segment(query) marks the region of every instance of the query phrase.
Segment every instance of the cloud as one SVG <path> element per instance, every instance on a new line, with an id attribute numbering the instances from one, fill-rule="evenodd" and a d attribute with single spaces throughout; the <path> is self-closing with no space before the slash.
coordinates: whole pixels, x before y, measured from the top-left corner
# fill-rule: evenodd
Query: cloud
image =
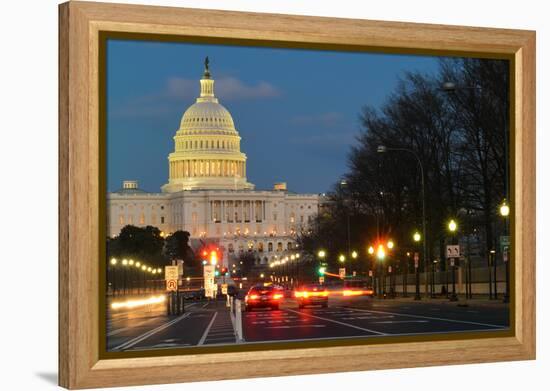
<path id="1" fill-rule="evenodd" d="M 297 125 L 310 125 L 314 124 L 328 126 L 333 126 L 342 120 L 343 118 L 342 114 L 337 112 L 326 112 L 324 113 L 315 114 L 309 115 L 298 115 L 291 118 L 290 122 Z"/>
<path id="2" fill-rule="evenodd" d="M 223 77 L 215 81 L 215 92 L 216 96 L 225 101 L 276 97 L 281 94 L 278 88 L 265 81 L 260 81 L 253 85 L 249 85 L 242 81 L 234 77 Z M 180 78 L 170 78 L 167 83 L 167 93 L 175 97 L 183 98 L 196 97 L 199 92 L 199 83 L 195 80 Z"/>
<path id="3" fill-rule="evenodd" d="M 348 145 L 352 145 L 355 141 L 356 132 L 346 132 L 335 130 L 334 131 L 300 136 L 291 137 L 289 140 L 290 143 L 302 145 L 312 145 L 333 147 L 337 146 Z"/>
<path id="4" fill-rule="evenodd" d="M 183 110 L 185 103 L 192 104 L 194 98 L 198 97 L 200 92 L 200 83 L 196 80 L 174 77 L 168 78 L 164 86 L 161 90 L 148 94 L 132 97 L 120 103 L 113 103 L 110 108 L 110 115 L 114 118 L 151 117 L 168 114 L 176 110 Z M 281 91 L 273 85 L 265 81 L 260 81 L 255 84 L 248 84 L 234 77 L 223 77 L 215 80 L 215 94 L 222 101 L 231 101 L 252 99 L 273 98 L 281 95 Z"/>

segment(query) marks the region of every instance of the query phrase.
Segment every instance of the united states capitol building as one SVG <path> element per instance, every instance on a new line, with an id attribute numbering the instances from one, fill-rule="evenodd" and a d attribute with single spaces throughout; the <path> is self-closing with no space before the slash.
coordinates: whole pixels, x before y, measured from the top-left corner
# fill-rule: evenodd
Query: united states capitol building
<path id="1" fill-rule="evenodd" d="M 145 226 L 149 225 L 157 227 L 166 235 L 178 230 L 188 231 L 191 235 L 191 245 L 196 248 L 205 243 L 215 243 L 223 252 L 223 265 L 233 264 L 242 252 L 250 251 L 255 254 L 257 264 L 264 265 L 283 257 L 291 251 L 296 252 L 296 234 L 307 227 L 312 218 L 318 213 L 321 195 L 315 194 L 296 194 L 287 190 L 286 183 L 276 183 L 270 190 L 256 190 L 254 185 L 247 180 L 247 158 L 240 148 L 241 139 L 230 112 L 215 97 L 214 84 L 206 60 L 204 74 L 200 82 L 200 96 L 183 114 L 180 125 L 174 137 L 174 151 L 168 155 L 168 182 L 162 186 L 160 193 L 151 193 L 140 189 L 137 181 L 131 180 L 124 181 L 120 190 L 107 194 L 108 234 L 114 238 L 125 225 Z"/>

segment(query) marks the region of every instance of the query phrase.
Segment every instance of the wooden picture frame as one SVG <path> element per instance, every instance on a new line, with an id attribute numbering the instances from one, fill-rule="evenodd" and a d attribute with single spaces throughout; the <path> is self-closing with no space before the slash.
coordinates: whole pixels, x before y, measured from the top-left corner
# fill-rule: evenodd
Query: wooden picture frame
<path id="1" fill-rule="evenodd" d="M 70 2 L 59 5 L 59 339 L 59 384 L 69 389 L 303 374 L 534 359 L 535 353 L 535 32 L 529 31 L 282 15 L 82 2 Z M 101 241 L 98 212 L 104 190 L 99 179 L 106 165 L 99 153 L 101 115 L 99 93 L 100 34 L 107 31 L 122 34 L 151 34 L 155 39 L 208 41 L 252 43 L 256 45 L 419 54 L 478 56 L 510 59 L 513 71 L 511 97 L 512 190 L 514 201 L 512 211 L 513 253 L 512 284 L 513 335 L 508 337 L 443 340 L 306 348 L 261 350 L 252 355 L 247 352 L 212 353 L 171 356 L 101 359 L 99 349 L 100 252 L 105 248 Z M 215 364 L 217 371 L 209 370 Z"/>

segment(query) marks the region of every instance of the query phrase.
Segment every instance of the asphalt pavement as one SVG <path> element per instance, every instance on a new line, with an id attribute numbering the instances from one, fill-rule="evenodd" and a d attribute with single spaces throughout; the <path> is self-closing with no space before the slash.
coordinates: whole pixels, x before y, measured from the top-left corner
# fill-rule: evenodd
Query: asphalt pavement
<path id="1" fill-rule="evenodd" d="M 224 345 L 240 343 L 251 343 L 348 338 L 371 338 L 393 336 L 435 334 L 454 332 L 482 332 L 508 329 L 509 304 L 484 300 L 457 303 L 442 299 L 425 299 L 417 302 L 411 298 L 389 299 L 374 299 L 366 297 L 330 297 L 328 308 L 308 307 L 300 310 L 294 299 L 285 298 L 279 310 L 259 309 L 242 313 L 243 340 L 239 341 L 235 332 L 235 327 L 224 301 L 196 301 L 186 304 L 186 312 L 179 316 L 168 316 L 163 303 L 127 310 L 109 310 L 107 325 L 107 351 L 147 350 L 209 345 Z"/>

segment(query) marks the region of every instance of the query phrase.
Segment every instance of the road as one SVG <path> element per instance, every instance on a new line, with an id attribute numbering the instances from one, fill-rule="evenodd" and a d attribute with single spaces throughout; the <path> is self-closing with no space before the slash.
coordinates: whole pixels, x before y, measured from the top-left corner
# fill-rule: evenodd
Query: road
<path id="1" fill-rule="evenodd" d="M 157 304 L 137 309 L 108 311 L 107 334 L 107 351 L 120 351 L 161 349 L 193 346 L 290 341 L 360 337 L 375 337 L 446 333 L 452 332 L 491 331 L 507 329 L 508 323 L 508 305 L 496 302 L 480 301 L 466 306 L 441 299 L 415 301 L 411 299 L 388 299 L 384 300 L 362 297 L 344 298 L 331 296 L 328 308 L 315 307 L 299 309 L 293 299 L 285 299 L 279 310 L 257 310 L 242 313 L 243 341 L 237 340 L 229 311 L 223 302 L 197 301 L 187 304 L 185 313 L 180 316 L 167 316 L 164 305 Z"/>

